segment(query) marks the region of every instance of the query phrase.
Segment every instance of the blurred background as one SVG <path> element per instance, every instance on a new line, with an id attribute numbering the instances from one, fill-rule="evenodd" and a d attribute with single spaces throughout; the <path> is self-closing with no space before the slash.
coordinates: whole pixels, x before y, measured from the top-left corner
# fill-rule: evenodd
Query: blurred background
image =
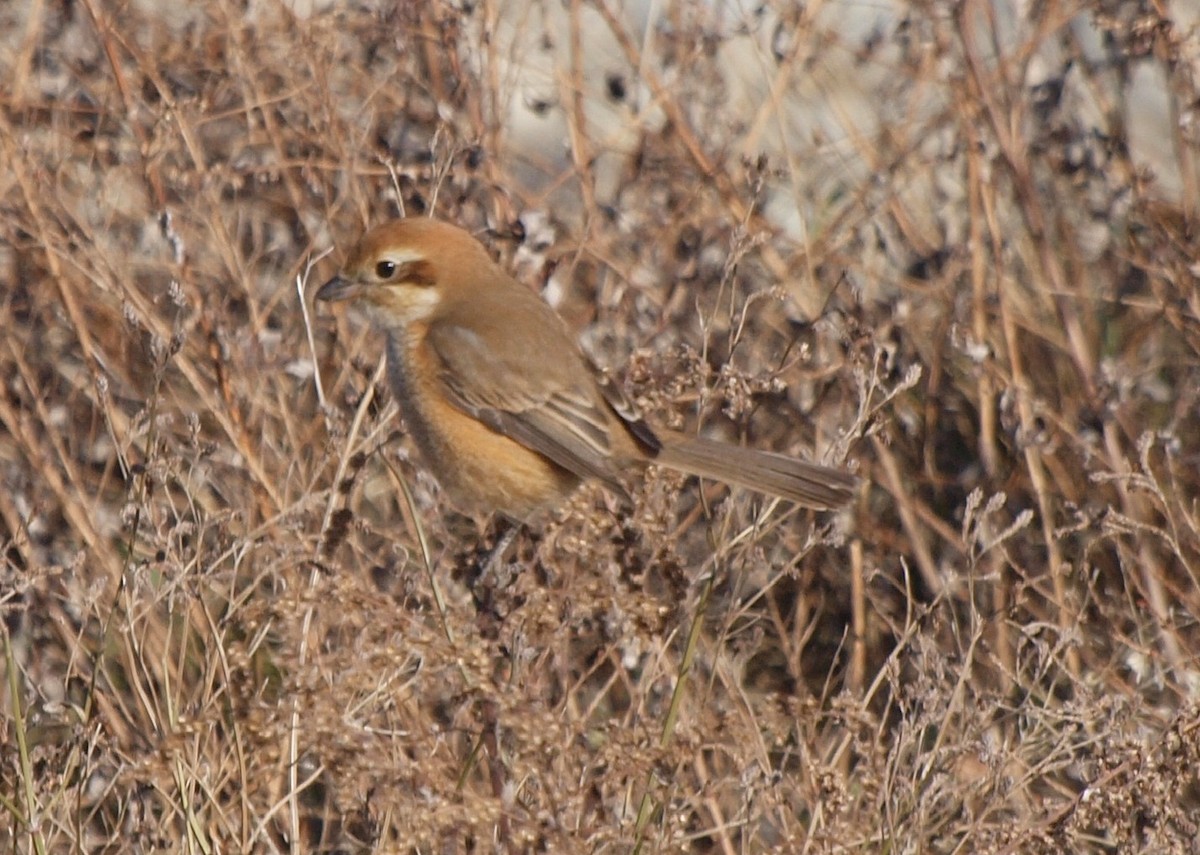
<path id="1" fill-rule="evenodd" d="M 1195 255 L 1200 9 L 1193 3 L 533 1 L 367 2 L 29 0 L 0 5 L 0 626 L 0 842 L 15 852 L 827 852 L 1193 852 L 1200 806 L 1200 296 Z M 310 300 L 366 227 L 395 216 L 435 215 L 466 228 L 565 317 L 586 351 L 654 422 L 855 469 L 864 483 L 851 507 L 821 515 L 663 471 L 631 479 L 629 502 L 591 486 L 528 528 L 495 575 L 478 574 L 492 531 L 450 509 L 415 457 L 381 374 L 382 338 L 364 319 Z"/>

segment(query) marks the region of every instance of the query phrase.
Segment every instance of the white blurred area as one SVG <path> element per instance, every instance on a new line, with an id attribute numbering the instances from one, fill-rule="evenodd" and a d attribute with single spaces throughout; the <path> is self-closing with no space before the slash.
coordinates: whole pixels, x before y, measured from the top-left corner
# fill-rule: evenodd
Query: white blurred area
<path id="1" fill-rule="evenodd" d="M 731 164 L 765 155 L 773 172 L 763 212 L 772 225 L 794 240 L 805 242 L 849 205 L 871 204 L 875 182 L 892 180 L 887 202 L 897 197 L 913 218 L 912 231 L 934 245 L 946 226 L 936 208 L 960 191 L 935 168 L 963 143 L 943 116 L 952 108 L 950 80 L 966 72 L 955 38 L 968 31 L 987 68 L 1024 87 L 1061 86 L 1079 136 L 1128 136 L 1133 164 L 1155 177 L 1151 191 L 1170 204 L 1182 202 L 1189 150 L 1180 144 L 1180 108 L 1170 91 L 1159 59 L 1135 59 L 1125 76 L 1117 72 L 1118 58 L 1106 55 L 1090 10 L 1081 10 L 1053 32 L 1036 29 L 1028 17 L 1030 3 L 1007 0 L 969 4 L 971 23 L 960 29 L 958 2 L 933 10 L 894 0 L 672 2 L 668 0 L 607 0 L 608 17 L 590 2 L 497 0 L 470 16 L 474 30 L 463 45 L 463 58 L 491 90 L 507 165 L 534 197 L 542 193 L 560 216 L 583 201 L 576 177 L 590 161 L 595 204 L 614 206 L 644 134 L 661 130 L 669 115 L 663 99 L 674 99 L 709 158 Z M 1186 39 L 1196 41 L 1196 2 L 1176 3 Z M 1025 133 L 1037 136 L 1041 117 L 1027 110 Z"/>
<path id="2" fill-rule="evenodd" d="M 693 4 L 636 0 L 609 3 L 610 19 L 590 4 L 504 1 L 496 4 L 496 23 L 487 37 L 475 34 L 486 50 L 467 52 L 483 80 L 496 81 L 506 154 L 532 189 L 556 184 L 577 162 L 591 161 L 598 204 L 612 204 L 644 132 L 659 132 L 668 118 L 661 100 L 671 97 L 682 105 L 703 148 L 714 157 L 769 155 L 775 164 L 821 176 L 828 184 L 868 175 L 871 167 L 858 156 L 856 140 L 874 139 L 885 116 L 873 102 L 892 76 L 885 55 L 863 56 L 864 46 L 895 30 L 898 8 L 886 0 L 869 6 L 846 1 L 809 6 L 808 19 L 797 4 L 734 2 Z M 701 71 L 703 78 L 687 77 L 680 69 Z M 798 212 L 779 211 L 783 225 Z"/>

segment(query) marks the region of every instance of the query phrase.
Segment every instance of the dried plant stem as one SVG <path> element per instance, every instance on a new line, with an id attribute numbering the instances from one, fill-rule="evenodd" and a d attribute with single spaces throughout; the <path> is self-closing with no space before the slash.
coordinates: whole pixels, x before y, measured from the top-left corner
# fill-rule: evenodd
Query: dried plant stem
<path id="1" fill-rule="evenodd" d="M 717 571 L 714 566 L 713 571 L 706 575 L 701 584 L 698 600 L 693 612 L 682 658 L 676 673 L 676 679 L 669 707 L 660 734 L 658 746 L 663 752 L 670 746 L 681 709 L 687 696 L 686 691 L 704 623 Z M 654 791 L 655 787 L 654 774 L 652 769 L 646 777 L 635 823 L 635 842 L 634 853 L 641 853 L 645 840 L 645 833 L 655 807 Z"/>
<path id="2" fill-rule="evenodd" d="M 22 784 L 21 794 L 24 802 L 24 810 L 6 799 L 1 800 L 0 804 L 18 824 L 23 825 L 35 852 L 39 855 L 45 855 L 47 850 L 41 827 L 41 809 L 34 789 L 35 775 L 26 736 L 26 719 L 21 704 L 22 692 L 17 664 L 12 647 L 12 640 L 6 625 L 0 620 L 0 630 L 3 634 L 4 662 L 8 680 L 9 697 L 13 728 L 17 744 L 17 756 L 20 770 L 19 774 Z"/>

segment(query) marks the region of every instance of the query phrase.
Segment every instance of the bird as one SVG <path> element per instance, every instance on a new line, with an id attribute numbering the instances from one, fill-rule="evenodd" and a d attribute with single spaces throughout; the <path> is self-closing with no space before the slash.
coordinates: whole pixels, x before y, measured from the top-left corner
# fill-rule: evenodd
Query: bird
<path id="1" fill-rule="evenodd" d="M 834 509 L 850 501 L 858 481 L 852 473 L 787 456 L 650 426 L 582 353 L 562 318 L 545 301 L 506 272 L 473 235 L 453 224 L 430 217 L 407 217 L 378 224 L 363 235 L 338 273 L 318 288 L 316 301 L 357 303 L 386 335 L 388 379 L 421 460 L 458 511 L 500 515 L 519 523 L 564 501 L 582 482 L 596 480 L 624 497 L 623 473 L 653 464 L 731 484 L 816 509 Z"/>

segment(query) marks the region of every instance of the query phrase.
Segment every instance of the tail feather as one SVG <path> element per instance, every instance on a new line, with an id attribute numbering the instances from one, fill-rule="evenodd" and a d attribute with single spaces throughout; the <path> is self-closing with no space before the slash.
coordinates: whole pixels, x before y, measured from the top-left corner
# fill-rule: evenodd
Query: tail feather
<path id="1" fill-rule="evenodd" d="M 804 506 L 822 509 L 835 508 L 849 502 L 859 479 L 844 471 L 811 463 L 776 453 L 749 449 L 721 442 L 671 432 L 659 431 L 662 447 L 653 459 L 654 463 L 701 477 L 710 478 L 788 500 Z"/>

